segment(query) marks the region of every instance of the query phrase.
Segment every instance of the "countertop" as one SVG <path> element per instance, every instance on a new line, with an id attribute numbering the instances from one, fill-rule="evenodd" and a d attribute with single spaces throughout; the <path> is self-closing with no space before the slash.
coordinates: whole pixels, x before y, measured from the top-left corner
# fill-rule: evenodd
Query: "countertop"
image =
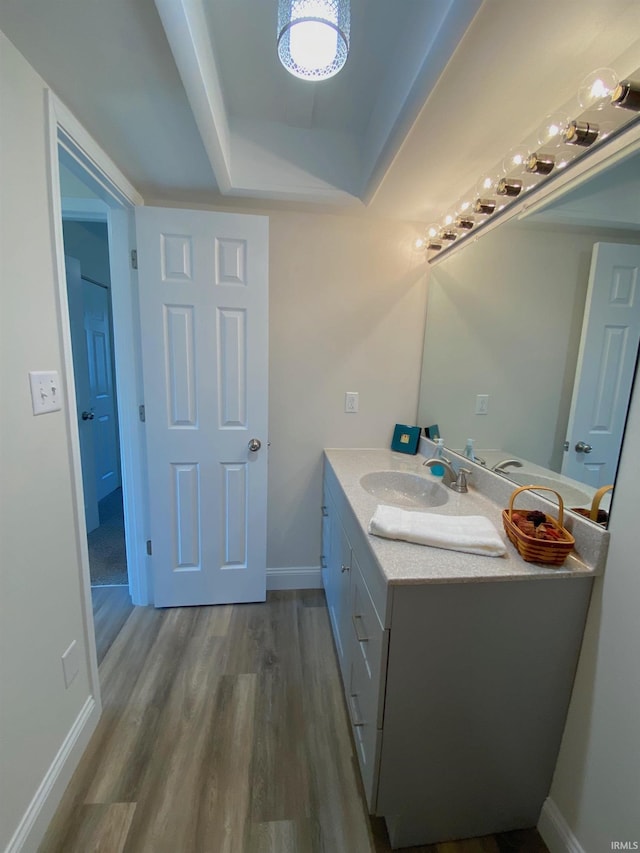
<path id="1" fill-rule="evenodd" d="M 565 525 L 576 538 L 576 547 L 561 567 L 525 562 L 508 539 L 502 524 L 501 512 L 508 504 L 514 485 L 495 474 L 479 469 L 470 477 L 469 491 L 461 495 L 448 488 L 449 498 L 445 505 L 423 510 L 431 513 L 457 516 L 480 515 L 491 520 L 508 550 L 504 557 L 487 557 L 381 538 L 368 533 L 368 525 L 380 501 L 360 486 L 360 477 L 372 471 L 404 471 L 436 480 L 423 465 L 424 455 L 411 456 L 386 449 L 325 449 L 325 461 L 345 496 L 378 564 L 385 582 L 391 585 L 400 584 L 448 583 L 571 578 L 594 576 L 603 573 L 610 534 L 604 529 L 573 514 L 565 514 Z M 554 514 L 555 507 L 536 495 L 526 493 L 526 505 Z"/>

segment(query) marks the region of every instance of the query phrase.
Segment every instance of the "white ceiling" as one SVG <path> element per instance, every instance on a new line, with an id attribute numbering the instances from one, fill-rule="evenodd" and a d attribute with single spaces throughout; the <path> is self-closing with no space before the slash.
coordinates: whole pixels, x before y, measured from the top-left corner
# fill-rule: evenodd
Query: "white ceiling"
<path id="1" fill-rule="evenodd" d="M 533 133 L 544 115 L 572 101 L 582 78 L 595 67 L 612 65 L 621 76 L 640 67 L 640 2 L 636 0 L 352 0 L 351 49 L 346 66 L 334 79 L 313 83 L 292 78 L 278 63 L 275 46 L 276 0 L 1 0 L 0 26 L 148 201 L 237 206 L 283 204 L 422 221 L 435 220 L 510 149 Z"/>

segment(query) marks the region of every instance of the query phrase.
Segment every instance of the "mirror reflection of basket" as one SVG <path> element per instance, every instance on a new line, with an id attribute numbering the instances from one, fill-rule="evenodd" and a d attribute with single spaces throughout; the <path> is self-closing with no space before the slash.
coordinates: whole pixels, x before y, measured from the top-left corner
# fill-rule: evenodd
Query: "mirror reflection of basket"
<path id="1" fill-rule="evenodd" d="M 576 512 L 591 520 L 603 525 L 607 524 L 609 515 L 607 511 L 599 508 L 602 498 L 605 494 L 613 489 L 613 485 L 606 485 L 597 490 L 593 498 L 590 509 L 580 508 L 572 508 L 572 511 Z"/>
<path id="2" fill-rule="evenodd" d="M 511 495 L 508 508 L 502 511 L 503 524 L 510 541 L 514 544 L 523 560 L 557 566 L 562 565 L 575 544 L 575 538 L 563 527 L 564 513 L 564 504 L 561 495 L 553 489 L 536 485 L 526 485 L 515 490 Z M 558 520 L 538 510 L 514 509 L 513 504 L 517 495 L 528 490 L 537 491 L 549 491 L 556 495 L 558 502 Z M 519 523 L 526 529 L 520 528 Z"/>

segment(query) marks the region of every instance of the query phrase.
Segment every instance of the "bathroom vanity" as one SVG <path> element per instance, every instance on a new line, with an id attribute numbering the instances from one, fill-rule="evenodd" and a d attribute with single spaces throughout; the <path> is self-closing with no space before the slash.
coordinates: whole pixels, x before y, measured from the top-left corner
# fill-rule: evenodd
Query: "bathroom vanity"
<path id="1" fill-rule="evenodd" d="M 506 488 L 505 497 L 486 497 L 472 485 L 468 494 L 450 493 L 446 503 L 427 511 L 457 515 L 483 515 L 491 519 L 507 544 L 507 556 L 491 558 L 373 537 L 366 530 L 380 498 L 363 489 L 360 478 L 374 471 L 407 471 L 432 480 L 421 459 L 385 450 L 326 450 L 324 464 L 323 545 L 323 581 L 365 794 L 370 812 L 385 818 L 393 848 L 535 826 L 549 789 L 564 726 L 594 576 L 603 569 L 609 534 L 578 518 L 570 521 L 578 550 L 558 569 L 524 562 L 506 538 L 499 515 L 513 487 L 485 471 L 495 489 Z M 544 500 L 532 495 L 526 504 L 552 511 Z"/>

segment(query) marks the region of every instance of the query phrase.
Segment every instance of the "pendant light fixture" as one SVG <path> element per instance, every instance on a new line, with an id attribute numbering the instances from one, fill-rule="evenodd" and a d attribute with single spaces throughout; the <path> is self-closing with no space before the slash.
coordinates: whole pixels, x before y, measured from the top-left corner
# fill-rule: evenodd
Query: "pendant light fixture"
<path id="1" fill-rule="evenodd" d="M 322 80 L 332 77 L 342 69 L 348 56 L 350 32 L 350 0 L 278 0 L 277 50 L 280 60 L 285 68 L 296 77 L 309 80 Z"/>

